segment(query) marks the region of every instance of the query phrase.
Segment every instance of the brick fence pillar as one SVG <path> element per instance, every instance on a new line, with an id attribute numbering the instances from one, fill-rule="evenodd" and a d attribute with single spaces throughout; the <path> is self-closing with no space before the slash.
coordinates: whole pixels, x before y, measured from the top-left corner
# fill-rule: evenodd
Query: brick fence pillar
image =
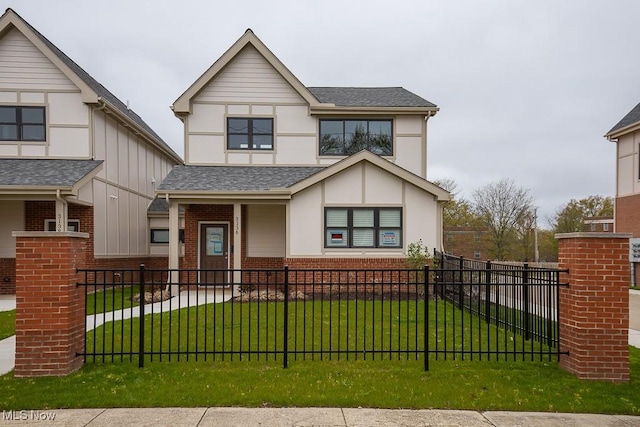
<path id="1" fill-rule="evenodd" d="M 77 278 L 76 268 L 84 268 L 86 260 L 85 253 L 85 244 L 88 234 L 75 232 L 12 232 L 16 240 L 16 336 L 15 377 L 62 376 L 81 368 L 84 359 L 75 355 L 84 350 L 84 336 L 85 294 L 82 288 L 76 286 Z"/>
<path id="2" fill-rule="evenodd" d="M 569 356 L 561 356 L 560 366 L 582 379 L 610 381 L 629 381 L 628 327 L 629 323 L 629 294 L 628 287 L 630 278 L 629 255 L 629 234 L 597 233 L 567 233 L 556 235 L 559 245 L 559 267 L 570 271 L 562 280 L 570 286 L 560 288 L 560 348 L 569 352 Z"/>

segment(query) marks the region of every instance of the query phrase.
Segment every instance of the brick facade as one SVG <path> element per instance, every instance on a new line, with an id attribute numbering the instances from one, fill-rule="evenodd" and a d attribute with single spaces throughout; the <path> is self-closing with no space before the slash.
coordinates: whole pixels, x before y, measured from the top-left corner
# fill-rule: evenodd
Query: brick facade
<path id="1" fill-rule="evenodd" d="M 85 245 L 88 236 L 83 233 L 57 232 L 15 232 L 17 241 L 16 246 L 16 336 L 15 377 L 59 376 L 66 375 L 79 369 L 83 363 L 83 358 L 75 355 L 84 350 L 85 298 L 84 290 L 76 285 L 78 280 L 76 269 L 85 267 Z"/>
<path id="2" fill-rule="evenodd" d="M 486 260 L 490 258 L 489 255 L 490 240 L 488 231 L 471 227 L 444 227 L 444 252 L 471 259 Z"/>
<path id="3" fill-rule="evenodd" d="M 168 256 L 94 258 L 94 216 L 93 207 L 68 204 L 68 219 L 73 220 L 79 220 L 80 228 L 79 232 L 88 234 L 84 250 L 86 268 L 103 269 L 136 269 L 142 264 L 151 269 L 168 269 Z M 25 231 L 39 232 L 44 230 L 46 220 L 51 220 L 55 218 L 55 201 L 25 201 Z M 0 295 L 5 294 L 11 295 L 16 293 L 16 258 L 0 258 Z"/>
<path id="4" fill-rule="evenodd" d="M 615 203 L 615 229 L 617 233 L 632 233 L 633 237 L 640 238 L 640 194 L 636 195 L 616 198 Z M 635 272 L 634 276 L 635 280 L 634 286 L 640 286 L 640 263 L 634 263 Z"/>
<path id="5" fill-rule="evenodd" d="M 629 381 L 628 325 L 629 295 L 628 288 L 630 271 L 628 258 L 629 254 L 629 235 L 605 233 L 569 233 L 558 235 L 559 243 L 559 268 L 570 270 L 561 280 L 569 283 L 569 287 L 560 287 L 560 348 L 569 352 L 569 356 L 561 356 L 559 366 L 583 379 L 614 381 Z"/>
<path id="6" fill-rule="evenodd" d="M 15 294 L 16 286 L 15 277 L 15 273 L 16 267 L 15 258 L 0 258 L 0 295 L 10 295 Z"/>

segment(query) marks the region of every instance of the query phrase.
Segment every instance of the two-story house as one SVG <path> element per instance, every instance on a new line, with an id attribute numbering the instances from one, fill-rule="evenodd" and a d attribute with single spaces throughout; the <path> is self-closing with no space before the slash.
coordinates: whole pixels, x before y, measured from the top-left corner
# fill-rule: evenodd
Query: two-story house
<path id="1" fill-rule="evenodd" d="M 638 104 L 615 125 L 605 136 L 608 140 L 616 142 L 616 185 L 614 219 L 614 231 L 621 233 L 632 233 L 635 238 L 640 238 L 640 104 Z M 639 283 L 640 269 L 640 263 L 636 263 L 634 270 L 635 284 Z"/>
<path id="2" fill-rule="evenodd" d="M 427 180 L 427 123 L 439 111 L 436 105 L 400 87 L 371 88 L 351 87 L 305 87 L 251 30 L 247 31 L 175 101 L 172 107 L 175 115 L 184 123 L 186 165 L 175 167 L 159 186 L 157 193 L 169 205 L 169 266 L 176 269 L 179 264 L 179 211 L 184 208 L 184 268 L 273 268 L 288 265 L 292 268 L 364 268 L 403 267 L 408 244 L 420 240 L 429 247 L 441 249 L 442 234 L 442 202 L 450 199 L 447 192 Z"/>
<path id="3" fill-rule="evenodd" d="M 0 293 L 15 293 L 15 241 L 12 231 L 79 231 L 88 233 L 87 264 L 94 267 L 126 267 L 157 260 L 166 266 L 166 256 L 150 260 L 150 233 L 147 212 L 158 186 L 174 165 L 183 163 L 181 159 L 142 119 L 10 8 L 0 18 Z"/>

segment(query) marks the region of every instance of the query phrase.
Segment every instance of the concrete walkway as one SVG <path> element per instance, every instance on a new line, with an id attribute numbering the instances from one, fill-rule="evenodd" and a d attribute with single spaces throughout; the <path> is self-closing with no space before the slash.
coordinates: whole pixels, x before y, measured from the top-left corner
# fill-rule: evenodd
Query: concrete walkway
<path id="1" fill-rule="evenodd" d="M 0 425 L 16 424 L 15 420 L 21 420 L 18 425 L 23 426 L 38 425 L 93 426 L 222 426 L 226 427 L 241 426 L 433 426 L 447 426 L 488 427 L 516 426 L 549 427 L 555 426 L 572 427 L 621 427 L 640 426 L 640 417 L 617 415 L 512 412 L 494 411 L 481 412 L 458 410 L 399 410 L 354 408 L 214 408 L 133 408 L 18 411 L 4 411 Z"/>

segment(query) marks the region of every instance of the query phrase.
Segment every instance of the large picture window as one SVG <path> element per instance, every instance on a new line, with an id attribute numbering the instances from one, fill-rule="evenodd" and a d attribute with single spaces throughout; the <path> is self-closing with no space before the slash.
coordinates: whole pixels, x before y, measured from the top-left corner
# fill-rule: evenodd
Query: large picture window
<path id="1" fill-rule="evenodd" d="M 320 121 L 320 155 L 351 155 L 365 149 L 379 155 L 389 156 L 393 154 L 392 120 L 340 119 L 324 119 Z"/>
<path id="2" fill-rule="evenodd" d="M 0 140 L 7 141 L 45 141 L 45 107 L 27 107 L 5 106 L 0 106 Z"/>
<path id="3" fill-rule="evenodd" d="M 337 207 L 325 209 L 325 247 L 330 248 L 402 248 L 402 208 L 357 208 Z"/>
<path id="4" fill-rule="evenodd" d="M 227 118 L 227 148 L 231 150 L 273 150 L 273 119 L 269 118 Z"/>

